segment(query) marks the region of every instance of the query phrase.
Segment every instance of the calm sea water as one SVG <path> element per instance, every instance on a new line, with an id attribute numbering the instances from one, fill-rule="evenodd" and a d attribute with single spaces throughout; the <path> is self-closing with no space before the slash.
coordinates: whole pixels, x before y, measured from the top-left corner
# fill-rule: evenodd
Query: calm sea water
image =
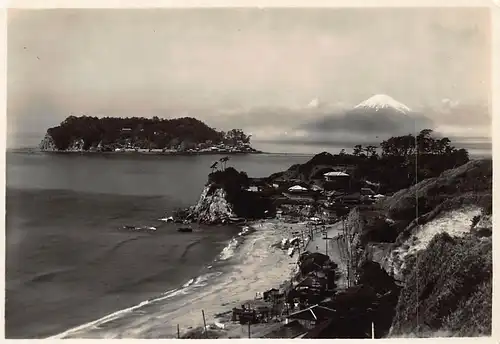
<path id="1" fill-rule="evenodd" d="M 11 338 L 36 338 L 55 334 L 176 288 L 204 271 L 240 229 L 232 227 L 203 228 L 195 233 L 178 233 L 173 226 L 165 224 L 158 220 L 179 206 L 187 206 L 196 202 L 210 170 L 209 166 L 221 156 L 170 156 L 110 154 L 53 154 L 16 152 L 7 154 L 6 283 L 6 337 Z M 228 164 L 253 176 L 260 177 L 289 168 L 293 164 L 306 162 L 310 155 L 262 154 L 232 156 Z M 124 225 L 157 227 L 155 232 L 121 230 Z"/>

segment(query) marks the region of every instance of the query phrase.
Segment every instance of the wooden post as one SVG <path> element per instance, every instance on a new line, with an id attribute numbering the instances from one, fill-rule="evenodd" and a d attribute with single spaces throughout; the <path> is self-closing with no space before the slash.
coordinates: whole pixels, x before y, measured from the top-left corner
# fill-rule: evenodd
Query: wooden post
<path id="1" fill-rule="evenodd" d="M 180 339 L 180 331 L 179 324 L 177 324 L 177 338 Z"/>
<path id="2" fill-rule="evenodd" d="M 248 338 L 251 338 L 251 322 L 249 319 L 248 324 Z"/>
<path id="3" fill-rule="evenodd" d="M 375 333 L 374 326 L 374 322 L 372 322 L 372 339 L 375 339 Z"/>
<path id="4" fill-rule="evenodd" d="M 206 322 L 205 317 L 204 310 L 202 310 L 202 314 L 204 326 L 204 332 L 207 339 L 208 339 L 208 332 L 206 328 Z"/>
<path id="5" fill-rule="evenodd" d="M 329 236 L 328 238 L 328 234 L 326 231 L 325 236 L 325 253 L 328 257 L 328 242 Z"/>

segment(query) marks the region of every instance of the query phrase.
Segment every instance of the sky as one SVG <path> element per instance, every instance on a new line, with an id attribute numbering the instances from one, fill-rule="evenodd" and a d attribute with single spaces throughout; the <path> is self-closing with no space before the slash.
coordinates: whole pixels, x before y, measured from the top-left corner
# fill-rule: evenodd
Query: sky
<path id="1" fill-rule="evenodd" d="M 376 94 L 386 94 L 429 118 L 436 130 L 447 135 L 474 140 L 490 140 L 491 133 L 490 99 L 491 95 L 490 18 L 487 9 L 461 8 L 283 9 L 89 9 L 8 10 L 7 94 L 8 147 L 37 145 L 48 128 L 58 125 L 67 115 L 167 117 L 195 117 L 218 129 L 240 128 L 252 134 L 254 142 L 292 144 L 323 142 L 342 140 L 342 133 L 320 130 L 310 123 L 332 122 L 328 129 L 347 119 L 345 110 Z M 370 123 L 360 122 L 351 134 L 363 138 Z"/>

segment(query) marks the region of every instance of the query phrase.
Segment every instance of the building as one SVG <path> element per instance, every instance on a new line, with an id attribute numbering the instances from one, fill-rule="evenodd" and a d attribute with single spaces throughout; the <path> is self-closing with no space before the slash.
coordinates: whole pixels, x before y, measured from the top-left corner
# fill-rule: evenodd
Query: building
<path id="1" fill-rule="evenodd" d="M 308 189 L 299 185 L 295 185 L 289 188 L 288 187 L 288 192 L 293 193 L 304 193 L 309 191 Z"/>
<path id="2" fill-rule="evenodd" d="M 332 182 L 344 179 L 349 179 L 350 177 L 350 175 L 344 172 L 340 171 L 331 171 L 333 172 L 328 172 L 324 174 L 325 180 L 328 182 Z"/>
<path id="3" fill-rule="evenodd" d="M 345 172 L 339 171 L 332 171 L 324 174 L 325 182 L 324 184 L 325 190 L 331 191 L 332 190 L 351 190 L 351 175 Z"/>

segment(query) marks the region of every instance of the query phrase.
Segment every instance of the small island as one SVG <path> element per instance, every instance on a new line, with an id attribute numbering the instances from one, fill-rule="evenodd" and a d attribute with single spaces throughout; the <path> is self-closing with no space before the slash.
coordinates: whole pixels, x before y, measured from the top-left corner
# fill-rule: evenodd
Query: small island
<path id="1" fill-rule="evenodd" d="M 251 135 L 247 135 L 240 129 L 232 129 L 226 132 L 216 130 L 198 119 L 187 117 L 171 119 L 150 118 L 120 118 L 108 117 L 100 118 L 88 116 L 69 116 L 58 126 L 49 128 L 39 147 L 42 151 L 49 152 L 131 152 L 169 154 L 238 154 L 263 153 L 251 147 L 250 142 Z"/>

